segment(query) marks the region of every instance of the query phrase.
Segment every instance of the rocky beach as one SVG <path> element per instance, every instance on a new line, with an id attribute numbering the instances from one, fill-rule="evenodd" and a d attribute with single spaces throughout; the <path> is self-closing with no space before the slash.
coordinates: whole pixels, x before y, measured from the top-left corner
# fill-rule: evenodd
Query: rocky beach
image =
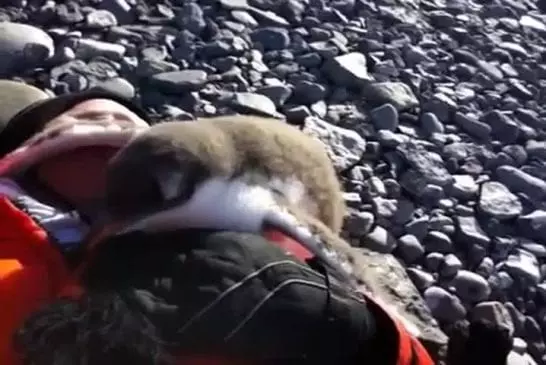
<path id="1" fill-rule="evenodd" d="M 101 87 L 135 99 L 157 120 L 192 120 L 199 117 L 236 113 L 268 116 L 297 126 L 325 142 L 344 186 L 348 209 L 343 236 L 356 247 L 362 247 L 395 261 L 410 279 L 441 329 L 462 319 L 486 318 L 509 330 L 515 341 L 507 365 L 546 364 L 546 15 L 546 2 L 533 0 L 144 0 L 5 0 L 0 7 L 0 78 L 24 81 L 55 95 Z"/>

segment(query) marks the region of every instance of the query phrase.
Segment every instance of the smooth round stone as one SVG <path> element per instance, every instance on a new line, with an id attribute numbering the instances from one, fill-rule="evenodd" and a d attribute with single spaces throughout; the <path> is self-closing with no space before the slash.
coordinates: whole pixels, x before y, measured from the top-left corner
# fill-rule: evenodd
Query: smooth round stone
<path id="1" fill-rule="evenodd" d="M 388 103 L 383 105 L 372 110 L 371 113 L 372 120 L 377 130 L 386 130 L 395 131 L 398 126 L 399 121 L 398 119 L 399 117 L 397 109 L 391 104 Z"/>
<path id="2" fill-rule="evenodd" d="M 461 261 L 458 257 L 453 254 L 448 254 L 444 257 L 444 261 L 441 270 L 441 274 L 444 276 L 452 276 L 456 274 L 462 267 L 463 265 Z"/>
<path id="3" fill-rule="evenodd" d="M 459 298 L 464 301 L 473 303 L 482 301 L 488 298 L 491 290 L 486 279 L 477 274 L 467 270 L 459 270 L 453 281 L 453 285 Z"/>
<path id="4" fill-rule="evenodd" d="M 444 259 L 444 255 L 442 253 L 436 252 L 432 252 L 428 254 L 427 255 L 425 259 L 425 264 L 428 270 L 435 272 L 438 270 Z"/>
<path id="5" fill-rule="evenodd" d="M 408 268 L 407 273 L 413 283 L 421 292 L 425 290 L 431 286 L 435 283 L 435 279 L 434 275 L 422 270 L 415 268 Z"/>
<path id="6" fill-rule="evenodd" d="M 101 89 L 117 94 L 126 98 L 130 100 L 134 98 L 136 93 L 135 87 L 128 81 L 120 77 L 109 79 L 98 84 L 95 88 Z"/>
<path id="7" fill-rule="evenodd" d="M 398 239 L 398 244 L 397 251 L 402 258 L 406 263 L 411 263 L 423 256 L 425 251 L 424 248 L 419 241 L 414 235 L 406 234 Z"/>
<path id="8" fill-rule="evenodd" d="M 487 279 L 494 271 L 495 269 L 495 264 L 493 260 L 489 257 L 484 257 L 475 272 Z"/>
<path id="9" fill-rule="evenodd" d="M 466 314 L 465 308 L 457 297 L 441 287 L 436 286 L 432 286 L 424 291 L 424 298 L 427 305 L 431 311 L 433 316 L 439 321 L 451 323 L 461 319 L 465 318 Z"/>
<path id="10" fill-rule="evenodd" d="M 0 76 L 4 76 L 23 66 L 31 68 L 38 67 L 46 60 L 50 58 L 54 55 L 54 43 L 52 38 L 45 32 L 38 28 L 25 24 L 6 22 L 0 22 Z"/>

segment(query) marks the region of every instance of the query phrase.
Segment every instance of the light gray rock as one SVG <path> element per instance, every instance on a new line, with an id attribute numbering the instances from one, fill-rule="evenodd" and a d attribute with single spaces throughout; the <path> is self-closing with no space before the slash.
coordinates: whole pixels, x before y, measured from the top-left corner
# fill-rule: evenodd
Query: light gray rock
<path id="1" fill-rule="evenodd" d="M 343 87 L 362 87 L 364 84 L 373 80 L 373 76 L 368 74 L 366 57 L 363 53 L 354 52 L 335 57 L 326 62 L 321 70 L 330 78 L 333 83 Z"/>
<path id="2" fill-rule="evenodd" d="M 187 69 L 183 70 L 161 73 L 153 75 L 150 79 L 150 84 L 159 90 L 167 93 L 182 94 L 200 90 L 207 84 L 207 72 L 200 70 L 191 70 Z"/>
<path id="3" fill-rule="evenodd" d="M 458 239 L 469 245 L 473 244 L 477 244 L 484 247 L 488 247 L 491 241 L 491 240 L 483 230 L 477 220 L 474 216 L 457 216 L 456 220 L 458 227 Z"/>
<path id="4" fill-rule="evenodd" d="M 42 66 L 43 62 L 54 56 L 54 45 L 53 40 L 47 33 L 40 29 L 26 24 L 7 22 L 0 22 L 0 77 L 10 76 L 14 71 Z"/>
<path id="5" fill-rule="evenodd" d="M 397 110 L 401 111 L 413 108 L 419 105 L 419 101 L 409 86 L 400 82 L 379 82 L 365 85 L 363 91 L 365 98 L 376 104 L 391 103 Z"/>
<path id="6" fill-rule="evenodd" d="M 470 175 L 453 175 L 454 182 L 451 191 L 453 196 L 459 199 L 468 200 L 474 197 L 478 193 L 479 187 L 474 178 Z"/>
<path id="7" fill-rule="evenodd" d="M 458 297 L 465 302 L 474 303 L 482 301 L 488 298 L 491 292 L 488 281 L 481 276 L 468 270 L 459 270 L 452 282 Z"/>
<path id="8" fill-rule="evenodd" d="M 523 212 L 523 207 L 518 197 L 510 192 L 510 191 L 504 184 L 493 181 L 486 182 L 481 185 L 479 204 L 481 211 L 499 220 L 507 220 L 519 216 Z"/>
<path id="9" fill-rule="evenodd" d="M 381 253 L 390 253 L 397 247 L 397 242 L 395 238 L 384 228 L 380 226 L 376 226 L 375 228 L 362 239 L 363 246 L 371 250 Z"/>
<path id="10" fill-rule="evenodd" d="M 337 126 L 315 117 L 309 117 L 305 119 L 303 131 L 308 134 L 317 138 L 324 143 L 337 171 L 341 171 L 346 169 L 361 160 L 362 156 L 366 150 L 366 140 L 355 131 Z"/>
<path id="11" fill-rule="evenodd" d="M 537 365 L 537 364 L 529 354 L 519 354 L 515 351 L 511 351 L 508 355 L 506 365 Z"/>
<path id="12" fill-rule="evenodd" d="M 531 253 L 522 249 L 516 249 L 516 251 L 512 254 L 500 265 L 499 269 L 503 269 L 510 273 L 513 276 L 537 285 L 540 281 L 542 276 L 537 258 Z"/>
<path id="13" fill-rule="evenodd" d="M 440 287 L 436 286 L 432 286 L 424 291 L 424 298 L 434 317 L 438 320 L 444 322 L 453 323 L 466 317 L 466 311 L 459 298 Z"/>
<path id="14" fill-rule="evenodd" d="M 75 49 L 76 58 L 86 61 L 96 57 L 100 57 L 100 56 L 116 61 L 120 61 L 124 56 L 126 51 L 126 47 L 124 45 L 120 44 L 102 41 L 97 40 L 88 38 L 83 38 L 78 40 Z"/>
<path id="15" fill-rule="evenodd" d="M 420 339 L 433 358 L 437 358 L 441 352 L 446 350 L 447 337 L 440 329 L 429 308 L 407 275 L 406 270 L 392 254 L 381 254 L 365 249 L 356 249 L 362 253 L 356 257 L 355 268 L 356 275 L 363 280 L 363 288 L 376 298 L 380 298 L 381 303 L 394 315 L 400 318 L 410 332 Z M 457 307 L 457 310 L 464 312 L 464 308 Z M 452 300 L 456 302 L 456 297 Z"/>
<path id="16" fill-rule="evenodd" d="M 247 92 L 238 92 L 233 95 L 230 101 L 233 108 L 242 113 L 253 113 L 271 117 L 279 119 L 283 119 L 283 116 L 277 112 L 276 107 L 272 100 L 267 97 L 267 96 L 255 93 Z"/>

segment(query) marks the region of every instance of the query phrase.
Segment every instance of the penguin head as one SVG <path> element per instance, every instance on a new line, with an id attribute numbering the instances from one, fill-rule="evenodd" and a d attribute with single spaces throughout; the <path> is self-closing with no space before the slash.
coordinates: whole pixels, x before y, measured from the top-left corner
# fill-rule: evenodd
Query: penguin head
<path id="1" fill-rule="evenodd" d="M 278 200 L 278 195 L 271 186 L 256 178 L 253 172 L 241 175 L 241 166 L 244 158 L 241 154 L 242 146 L 238 146 L 229 135 L 213 124 L 196 122 L 170 122 L 155 125 L 133 139 L 111 159 L 107 175 L 106 210 L 110 220 L 121 224 L 124 232 L 137 230 L 150 231 L 161 231 L 184 228 L 222 229 L 244 231 L 260 231 L 265 222 L 273 222 L 278 225 L 293 226 L 294 218 Z"/>
<path id="2" fill-rule="evenodd" d="M 195 122 L 168 122 L 155 125 L 134 138 L 111 159 L 107 173 L 106 210 L 113 219 L 122 219 L 146 215 L 168 207 L 186 202 L 193 194 L 198 186 L 206 180 L 215 176 L 229 176 L 236 163 L 235 151 L 228 138 L 218 130 Z"/>

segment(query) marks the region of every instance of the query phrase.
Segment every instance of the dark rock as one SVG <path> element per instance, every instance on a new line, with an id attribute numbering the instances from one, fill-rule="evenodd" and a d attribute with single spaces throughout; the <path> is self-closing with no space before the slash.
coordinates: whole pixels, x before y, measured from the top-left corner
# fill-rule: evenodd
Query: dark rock
<path id="1" fill-rule="evenodd" d="M 521 192 L 526 194 L 531 197 L 538 199 L 543 199 L 546 195 L 546 182 L 526 173 L 515 167 L 511 166 L 499 166 L 496 171 L 497 179 L 506 186 L 513 192 Z"/>
<path id="2" fill-rule="evenodd" d="M 265 28 L 261 28 L 254 31 L 249 35 L 252 41 L 261 45 L 265 51 L 276 50 L 281 50 L 285 49 L 289 46 L 290 42 L 290 37 L 288 31 L 283 28 L 267 27 Z"/>
<path id="3" fill-rule="evenodd" d="M 452 183 L 453 179 L 451 175 L 444 166 L 442 158 L 438 154 L 428 151 L 420 145 L 412 141 L 399 146 L 397 150 L 403 155 L 406 160 L 416 171 L 422 175 L 425 180 L 432 184 L 435 184 L 439 186 L 444 186 Z"/>
<path id="4" fill-rule="evenodd" d="M 381 106 L 372 110 L 371 112 L 371 116 L 375 126 L 377 130 L 387 129 L 385 130 L 395 131 L 398 126 L 398 112 L 396 108 L 391 104 L 385 104 Z"/>
<path id="5" fill-rule="evenodd" d="M 294 86 L 293 95 L 297 102 L 302 103 L 307 105 L 312 104 L 324 99 L 326 95 L 327 91 L 326 87 L 317 83 L 306 81 L 299 81 Z"/>
<path id="6" fill-rule="evenodd" d="M 464 131 L 471 135 L 475 137 L 483 140 L 488 139 L 492 131 L 491 127 L 488 125 L 479 121 L 478 119 L 469 115 L 465 115 L 459 112 L 455 112 L 454 119 L 455 123 L 459 125 Z"/>
<path id="7" fill-rule="evenodd" d="M 175 71 L 156 74 L 149 79 L 152 86 L 156 87 L 159 91 L 163 91 L 167 93 L 186 93 L 201 90 L 207 82 L 207 72 L 200 70 L 184 70 L 180 71 Z"/>
<path id="8" fill-rule="evenodd" d="M 458 228 L 458 240 L 465 244 L 476 244 L 480 245 L 484 247 L 488 247 L 491 241 L 485 232 L 484 232 L 476 218 L 473 216 L 457 216 L 456 220 Z"/>
<path id="9" fill-rule="evenodd" d="M 405 262 L 409 264 L 420 258 L 425 253 L 425 249 L 419 241 L 417 237 L 407 234 L 403 236 L 398 238 L 397 255 L 401 257 Z"/>
<path id="10" fill-rule="evenodd" d="M 203 11 L 199 5 L 192 2 L 188 2 L 183 5 L 176 15 L 176 22 L 181 29 L 185 29 L 194 34 L 199 35 L 206 28 L 206 23 Z"/>
<path id="11" fill-rule="evenodd" d="M 431 252 L 446 253 L 453 252 L 453 245 L 450 237 L 446 234 L 442 232 L 438 231 L 429 231 L 427 235 L 425 236 L 424 241 L 424 245 L 427 252 Z"/>
<path id="12" fill-rule="evenodd" d="M 444 133 L 444 129 L 445 130 L 443 125 L 436 116 L 435 114 L 429 112 L 425 113 L 421 116 L 421 126 L 427 135 L 431 135 L 435 133 Z"/>
<path id="13" fill-rule="evenodd" d="M 433 315 L 436 319 L 443 322 L 452 323 L 458 320 L 465 318 L 466 314 L 466 310 L 458 298 L 441 287 L 436 286 L 432 286 L 425 290 L 424 295 L 425 300 Z"/>

